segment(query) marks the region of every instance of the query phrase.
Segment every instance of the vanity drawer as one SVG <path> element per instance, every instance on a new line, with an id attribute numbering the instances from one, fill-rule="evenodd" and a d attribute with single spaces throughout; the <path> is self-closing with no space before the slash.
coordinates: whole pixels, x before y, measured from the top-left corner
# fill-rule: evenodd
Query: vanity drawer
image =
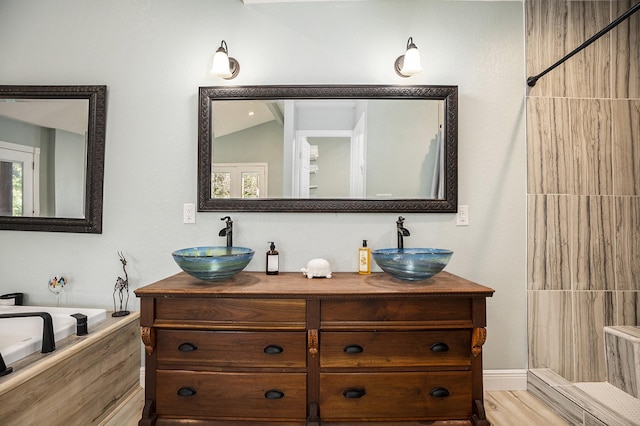
<path id="1" fill-rule="evenodd" d="M 273 368 L 306 368 L 306 332 L 246 332 L 176 330 L 158 329 L 157 334 L 157 362 L 159 368 L 172 368 L 189 369 L 197 366 L 206 367 L 231 368 L 258 367 Z"/>
<path id="2" fill-rule="evenodd" d="M 233 418 L 237 420 L 248 419 L 263 419 L 300 420 L 306 417 L 306 373 L 222 373 L 157 370 L 156 409 L 158 416 L 215 419 Z"/>
<path id="3" fill-rule="evenodd" d="M 304 329 L 306 317 L 306 300 L 294 299 L 253 299 L 231 298 L 157 298 L 155 302 L 155 326 L 163 326 L 168 323 L 181 323 L 196 326 L 214 326 L 223 328 L 234 325 L 236 326 L 275 327 L 279 326 L 283 327 Z"/>
<path id="4" fill-rule="evenodd" d="M 472 325 L 471 298 L 437 298 L 433 298 L 380 299 L 356 300 L 324 300 L 321 304 L 321 328 L 325 329 L 336 328 L 342 328 L 360 324 L 365 327 L 367 322 L 374 322 L 381 326 L 392 327 L 402 324 L 409 326 L 411 321 L 417 324 L 431 324 L 436 325 L 464 327 Z"/>
<path id="5" fill-rule="evenodd" d="M 346 421 L 367 420 L 378 421 L 468 418 L 472 413 L 471 371 L 466 372 L 441 372 L 419 373 L 402 372 L 386 373 L 320 373 L 319 416 L 325 421 Z"/>
<path id="6" fill-rule="evenodd" d="M 322 332 L 320 342 L 320 368 L 383 367 L 445 367 L 470 368 L 471 334 L 470 330 L 442 330 L 444 331 L 352 332 Z"/>

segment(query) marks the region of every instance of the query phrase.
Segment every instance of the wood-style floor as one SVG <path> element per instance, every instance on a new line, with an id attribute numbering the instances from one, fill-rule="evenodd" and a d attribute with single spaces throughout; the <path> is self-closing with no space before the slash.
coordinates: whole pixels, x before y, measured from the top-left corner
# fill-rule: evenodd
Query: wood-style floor
<path id="1" fill-rule="evenodd" d="M 522 425 L 533 426 L 563 426 L 569 424 L 527 391 L 490 391 L 485 393 L 485 408 L 487 416 L 493 426 L 518 426 Z M 132 395 L 125 407 L 101 425 L 103 426 L 136 426 L 141 414 L 143 402 L 143 390 L 141 389 Z"/>
<path id="2" fill-rule="evenodd" d="M 521 425 L 534 426 L 560 426 L 571 425 L 558 415 L 533 395 L 526 391 L 489 391 L 485 393 L 485 410 L 488 418 L 492 425 L 497 426 L 517 426 Z"/>

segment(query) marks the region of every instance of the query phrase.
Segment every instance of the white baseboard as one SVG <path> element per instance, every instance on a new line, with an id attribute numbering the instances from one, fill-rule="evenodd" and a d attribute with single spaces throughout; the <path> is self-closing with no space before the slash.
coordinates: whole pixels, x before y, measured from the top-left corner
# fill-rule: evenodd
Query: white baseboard
<path id="1" fill-rule="evenodd" d="M 502 391 L 523 390 L 527 389 L 527 369 L 505 369 L 501 370 L 483 370 L 483 382 L 485 391 Z"/>
<path id="2" fill-rule="evenodd" d="M 504 370 L 483 370 L 483 382 L 485 391 L 500 391 L 523 390 L 527 390 L 527 370 L 514 369 Z M 140 367 L 140 385 L 144 388 L 145 367 Z"/>

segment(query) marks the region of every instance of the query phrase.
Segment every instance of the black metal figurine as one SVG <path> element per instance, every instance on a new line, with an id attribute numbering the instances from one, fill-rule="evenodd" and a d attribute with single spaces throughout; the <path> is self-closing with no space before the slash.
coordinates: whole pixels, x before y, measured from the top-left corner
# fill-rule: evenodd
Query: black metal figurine
<path id="1" fill-rule="evenodd" d="M 113 317 L 117 317 L 129 315 L 131 313 L 125 308 L 127 308 L 129 296 L 128 281 L 128 277 L 126 269 L 127 261 L 122 252 L 118 252 L 119 257 L 122 264 L 125 277 L 124 280 L 122 277 L 118 277 L 116 283 L 114 287 L 113 295 L 114 305 L 114 311 L 112 314 Z M 120 309 L 116 310 L 116 292 L 118 292 L 119 304 L 119 308 Z M 124 300 L 124 306 L 122 305 Z"/>

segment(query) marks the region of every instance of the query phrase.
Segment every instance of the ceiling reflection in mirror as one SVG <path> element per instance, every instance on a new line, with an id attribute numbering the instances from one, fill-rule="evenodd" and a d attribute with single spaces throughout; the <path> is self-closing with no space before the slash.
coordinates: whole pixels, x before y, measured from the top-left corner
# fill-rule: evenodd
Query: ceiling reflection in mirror
<path id="1" fill-rule="evenodd" d="M 105 86 L 0 86 L 0 229 L 60 231 L 101 233 L 104 142 Z"/>
<path id="2" fill-rule="evenodd" d="M 453 86 L 283 86 L 257 86 L 244 88 L 200 88 L 200 138 L 199 181 L 200 210 L 329 211 L 456 211 L 457 88 Z"/>

